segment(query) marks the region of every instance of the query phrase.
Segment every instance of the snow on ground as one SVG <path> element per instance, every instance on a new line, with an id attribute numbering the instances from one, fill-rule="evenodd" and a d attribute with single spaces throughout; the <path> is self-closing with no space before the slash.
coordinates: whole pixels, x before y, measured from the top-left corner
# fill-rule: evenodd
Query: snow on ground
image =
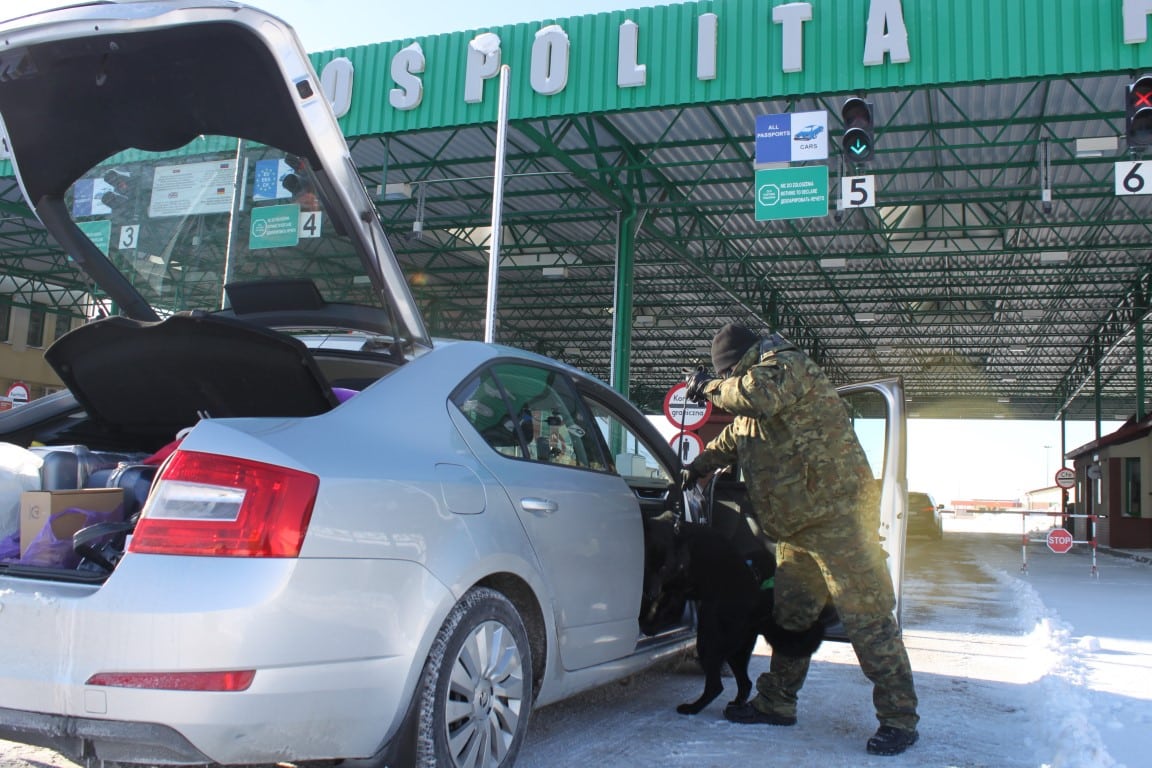
<path id="1" fill-rule="evenodd" d="M 1020 521 L 947 520 L 944 542 L 910 541 L 903 620 L 921 703 L 921 741 L 904 755 L 890 758 L 867 756 L 863 745 L 876 726 L 871 706 L 871 686 L 862 675 L 849 645 L 829 642 L 819 650 L 801 698 L 800 723 L 791 729 L 730 724 L 722 718 L 724 695 L 698 716 L 678 716 L 674 704 L 697 697 L 703 681 L 691 661 L 671 665 L 534 712 L 519 768 L 648 768 L 726 768 L 739 765 L 838 768 L 897 766 L 924 768 L 1144 768 L 1152 759 L 1152 563 L 1100 553 L 1098 578 L 1092 578 L 1090 553 L 1080 545 L 1067 555 L 1053 555 L 1041 544 L 1028 544 L 1028 572 L 1022 573 Z M 71 768 L 68 762 L 44 750 L 0 742 L 0 768 Z M 767 669 L 766 647 L 753 659 L 753 674 Z M 728 695 L 735 685 L 726 677 Z"/>
<path id="2" fill-rule="evenodd" d="M 722 720 L 722 697 L 697 717 L 675 715 L 674 704 L 695 697 L 702 682 L 690 665 L 633 679 L 627 686 L 612 686 L 537 712 L 519 765 L 535 768 L 662 766 L 705 768 L 740 765 L 853 767 L 882 765 L 951 768 L 1142 768 L 1152 762 L 1152 611 L 1152 565 L 1105 554 L 1099 556 L 1099 579 L 1091 578 L 1091 555 L 1081 547 L 1066 555 L 1053 555 L 1041 544 L 1029 544 L 1027 575 L 1021 572 L 1021 519 L 976 520 L 949 526 L 944 542 L 911 541 L 905 588 L 904 626 L 921 702 L 921 741 L 900 758 L 866 756 L 863 745 L 876 726 L 871 706 L 871 686 L 859 670 L 850 646 L 827 642 L 818 653 L 801 699 L 800 723 L 793 728 L 735 725 Z M 767 657 L 753 660 L 754 672 L 767 669 Z"/>

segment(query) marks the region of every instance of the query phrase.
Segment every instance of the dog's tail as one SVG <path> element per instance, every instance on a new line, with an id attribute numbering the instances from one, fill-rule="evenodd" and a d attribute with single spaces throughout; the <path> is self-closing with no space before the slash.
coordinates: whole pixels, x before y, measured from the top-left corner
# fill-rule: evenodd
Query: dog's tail
<path id="1" fill-rule="evenodd" d="M 765 638 L 771 646 L 774 654 L 791 657 L 804 657 L 813 655 L 821 644 L 825 636 L 825 625 L 818 621 L 805 630 L 798 631 L 788 630 L 774 625 L 767 627 L 764 633 Z"/>

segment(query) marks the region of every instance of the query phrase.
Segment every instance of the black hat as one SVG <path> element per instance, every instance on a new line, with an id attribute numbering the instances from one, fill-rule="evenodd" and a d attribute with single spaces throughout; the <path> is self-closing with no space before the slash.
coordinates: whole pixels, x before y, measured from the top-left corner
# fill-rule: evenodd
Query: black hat
<path id="1" fill-rule="evenodd" d="M 727 324 L 712 338 L 711 353 L 714 371 L 719 374 L 736 365 L 748 350 L 760 341 L 760 335 L 746 327 L 733 324 Z"/>

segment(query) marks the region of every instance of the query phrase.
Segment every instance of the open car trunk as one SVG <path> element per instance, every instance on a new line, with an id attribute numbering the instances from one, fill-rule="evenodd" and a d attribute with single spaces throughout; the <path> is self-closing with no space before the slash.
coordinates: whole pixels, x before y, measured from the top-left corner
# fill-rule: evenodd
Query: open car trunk
<path id="1" fill-rule="evenodd" d="M 179 432 L 207 418 L 304 418 L 331 411 L 339 402 L 334 386 L 363 387 L 432 345 L 313 67 L 290 27 L 261 12 L 222 0 L 199 0 L 184 4 L 92 3 L 0 24 L 0 123 L 23 194 L 49 234 L 94 286 L 86 299 L 90 317 L 98 319 L 63 336 L 44 355 L 69 391 L 25 407 L 3 439 L 31 449 L 28 461 L 42 461 L 42 490 L 61 493 L 86 488 L 124 489 L 124 507 L 101 522 L 127 523 L 143 502 L 161 456 Z M 0 542 L 23 538 L 15 561 L 23 560 L 26 538 L 13 531 L 17 514 L 0 515 Z M 71 555 L 57 568 L 59 579 L 77 576 Z M 0 567 L 13 571 L 12 547 L 0 548 Z M 52 517 L 63 495 L 40 511 Z M 45 268 L 40 261 L 29 262 L 29 274 Z M 96 494 L 71 500 L 96 504 Z"/>
<path id="2" fill-rule="evenodd" d="M 90 420 L 127 447 L 152 452 L 174 439 L 179 430 L 194 426 L 201 418 L 250 417 L 302 417 L 325 413 L 337 404 L 336 397 L 304 344 L 290 336 L 235 320 L 207 315 L 185 315 L 151 323 L 116 317 L 94 322 L 63 336 L 44 356 L 88 414 Z"/>

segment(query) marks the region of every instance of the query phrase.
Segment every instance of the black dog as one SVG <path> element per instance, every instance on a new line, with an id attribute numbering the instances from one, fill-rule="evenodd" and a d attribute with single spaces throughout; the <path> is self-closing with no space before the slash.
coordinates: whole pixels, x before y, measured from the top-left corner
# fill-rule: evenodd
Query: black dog
<path id="1" fill-rule="evenodd" d="M 737 695 L 729 706 L 745 703 L 753 688 L 748 669 L 758 635 L 763 635 L 775 653 L 790 656 L 810 656 L 823 641 L 825 626 L 819 622 L 799 633 L 777 627 L 772 616 L 774 597 L 772 580 L 775 570 L 775 557 L 765 547 L 744 556 L 732 541 L 711 526 L 694 523 L 675 524 L 666 518 L 650 522 L 650 536 L 666 553 L 659 580 L 662 597 L 681 595 L 697 601 L 697 653 L 705 674 L 705 689 L 697 700 L 676 706 L 680 714 L 697 714 L 723 691 L 721 679 L 723 665 L 726 661 L 737 682 Z"/>

